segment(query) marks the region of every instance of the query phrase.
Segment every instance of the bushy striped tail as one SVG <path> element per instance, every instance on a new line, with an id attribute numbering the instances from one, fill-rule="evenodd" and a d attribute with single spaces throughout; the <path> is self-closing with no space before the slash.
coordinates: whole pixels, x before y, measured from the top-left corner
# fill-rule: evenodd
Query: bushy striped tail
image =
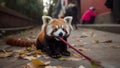
<path id="1" fill-rule="evenodd" d="M 10 38 L 6 39 L 6 44 L 13 46 L 28 47 L 32 46 L 30 45 L 35 45 L 35 42 L 33 41 L 25 40 L 17 38 Z"/>

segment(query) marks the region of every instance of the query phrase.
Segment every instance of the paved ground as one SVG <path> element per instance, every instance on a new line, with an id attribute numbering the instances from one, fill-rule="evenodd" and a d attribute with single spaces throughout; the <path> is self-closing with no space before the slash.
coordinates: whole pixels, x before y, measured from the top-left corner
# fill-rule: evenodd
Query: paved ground
<path id="1" fill-rule="evenodd" d="M 120 38 L 120 34 L 111 33 L 107 32 L 100 31 L 92 29 L 79 28 L 78 30 L 74 30 L 68 40 L 69 42 L 86 55 L 90 57 L 95 60 L 100 61 L 102 65 L 106 68 L 120 68 Z M 82 68 L 81 65 L 85 67 L 86 68 L 91 68 L 91 64 L 77 53 L 70 48 L 69 49 L 71 53 L 72 53 L 70 57 L 62 57 L 64 58 L 57 60 L 59 59 L 54 59 L 42 57 L 38 59 L 40 60 L 45 61 L 51 61 L 50 65 L 52 66 L 62 66 L 68 68 Z M 21 32 L 15 33 L 12 35 L 7 36 L 0 39 L 0 49 L 8 49 L 12 50 L 21 49 L 21 47 L 16 47 L 10 46 L 5 44 L 4 40 L 8 37 L 14 37 L 21 38 L 29 40 L 35 40 L 36 37 L 39 32 L 40 28 L 38 27 L 34 28 L 30 30 L 28 30 Z M 0 58 L 0 68 L 28 68 L 26 67 L 21 67 L 21 66 L 26 64 L 32 61 L 27 60 L 19 59 L 14 58 L 16 57 L 11 56 L 11 57 L 4 58 Z M 68 58 L 67 59 L 67 60 L 64 59 Z M 57 67 L 59 68 L 61 67 Z"/>

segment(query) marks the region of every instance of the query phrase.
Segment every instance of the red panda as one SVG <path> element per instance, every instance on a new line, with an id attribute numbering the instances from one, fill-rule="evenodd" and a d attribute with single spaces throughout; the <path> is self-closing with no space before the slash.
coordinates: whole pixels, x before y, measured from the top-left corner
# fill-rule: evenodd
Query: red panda
<path id="1" fill-rule="evenodd" d="M 63 55 L 66 56 L 70 56 L 70 53 L 67 49 L 67 45 L 63 42 L 56 38 L 59 36 L 63 38 L 63 39 L 67 41 L 67 37 L 68 38 L 70 34 L 72 29 L 73 29 L 72 24 L 71 26 L 72 17 L 69 16 L 64 18 L 65 19 L 54 19 L 48 16 L 44 16 L 42 17 L 43 21 L 43 25 L 41 30 L 37 38 L 36 43 L 36 48 L 38 49 L 42 49 L 40 50 L 44 51 L 50 56 L 54 58 L 59 58 Z"/>
<path id="2" fill-rule="evenodd" d="M 7 44 L 12 45 L 25 46 L 29 46 L 33 44 L 37 47 L 36 48 L 41 50 L 42 51 L 46 52 L 46 54 L 47 54 L 53 58 L 59 58 L 63 55 L 66 56 L 70 56 L 70 52 L 67 50 L 67 46 L 64 42 L 60 41 L 57 37 L 59 37 L 59 36 L 63 38 L 63 39 L 67 41 L 67 37 L 68 38 L 70 34 L 73 29 L 72 24 L 71 26 L 72 17 L 70 16 L 66 17 L 63 19 L 56 19 L 49 16 L 42 16 L 43 24 L 41 30 L 38 35 L 35 42 L 22 40 L 18 39 L 9 39 L 7 40 Z"/>

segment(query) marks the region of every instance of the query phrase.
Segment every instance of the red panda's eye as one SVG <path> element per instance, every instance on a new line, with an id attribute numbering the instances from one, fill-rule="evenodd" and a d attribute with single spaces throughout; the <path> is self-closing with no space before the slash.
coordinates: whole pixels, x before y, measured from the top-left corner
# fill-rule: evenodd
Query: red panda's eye
<path id="1" fill-rule="evenodd" d="M 55 28 L 54 30 L 57 31 L 59 29 Z"/>
<path id="2" fill-rule="evenodd" d="M 66 31 L 64 30 L 66 29 L 62 28 L 63 31 Z"/>

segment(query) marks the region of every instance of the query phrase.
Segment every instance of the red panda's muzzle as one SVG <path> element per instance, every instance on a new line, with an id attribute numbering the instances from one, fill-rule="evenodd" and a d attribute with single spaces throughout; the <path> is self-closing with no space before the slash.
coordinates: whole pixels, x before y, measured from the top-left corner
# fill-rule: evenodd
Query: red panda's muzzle
<path id="1" fill-rule="evenodd" d="M 63 33 L 61 31 L 59 34 L 60 37 L 63 37 Z"/>

